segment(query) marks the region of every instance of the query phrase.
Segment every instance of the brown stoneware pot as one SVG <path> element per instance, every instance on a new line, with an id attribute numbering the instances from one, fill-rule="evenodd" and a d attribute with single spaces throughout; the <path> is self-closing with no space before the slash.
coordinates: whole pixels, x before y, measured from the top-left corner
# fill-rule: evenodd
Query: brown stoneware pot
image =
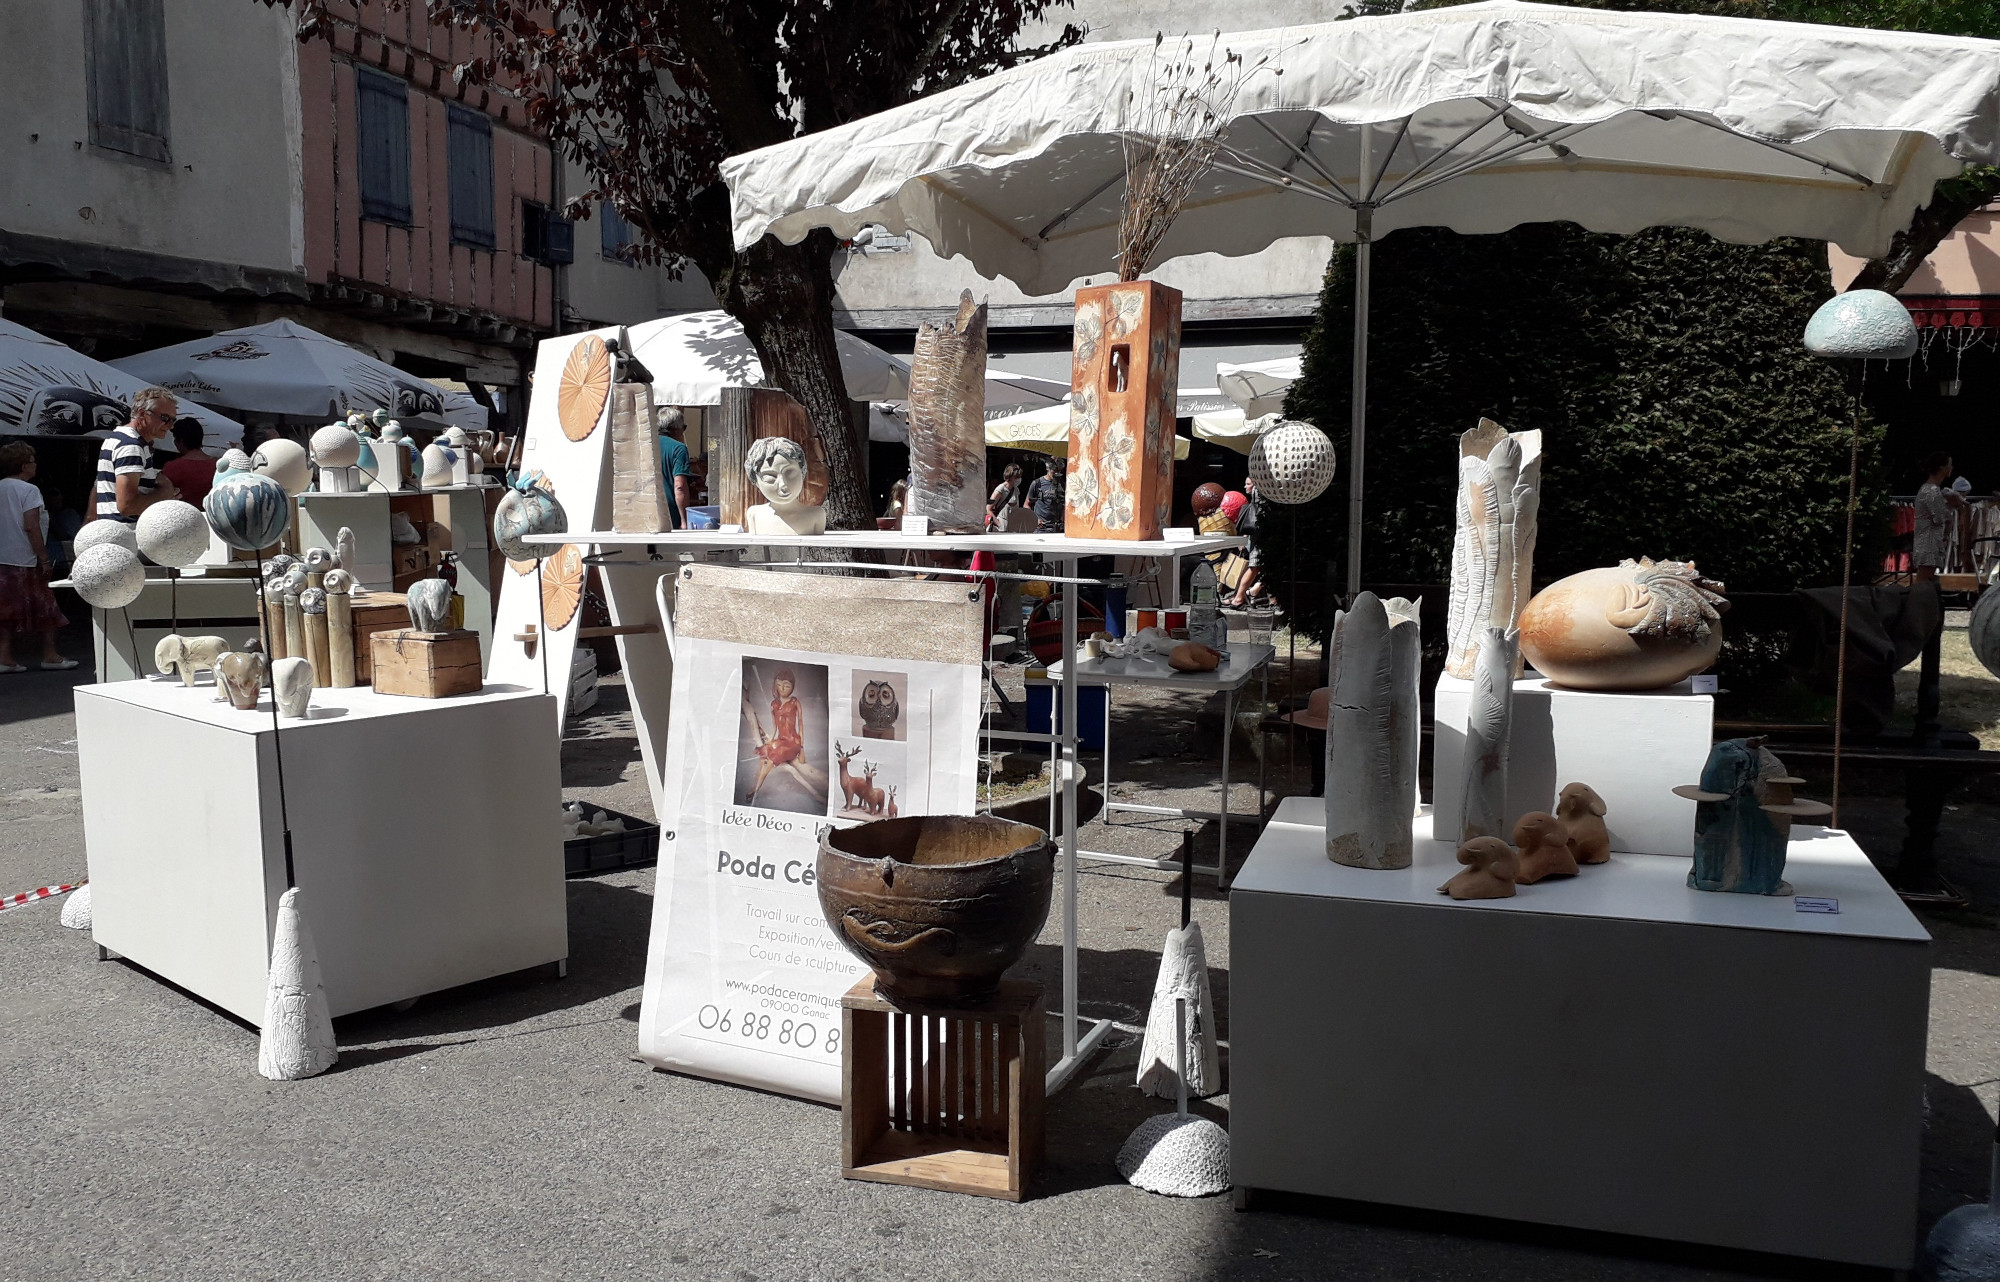
<path id="1" fill-rule="evenodd" d="M 908 817 L 871 822 L 826 833 L 817 859 L 816 882 L 821 907 L 835 935 L 877 974 L 877 991 L 890 1000 L 937 1005 L 973 1005 L 993 995 L 1003 973 L 1040 931 L 1048 912 L 1053 881 L 1054 847 L 1042 830 L 1031 825 L 981 815 Z"/>

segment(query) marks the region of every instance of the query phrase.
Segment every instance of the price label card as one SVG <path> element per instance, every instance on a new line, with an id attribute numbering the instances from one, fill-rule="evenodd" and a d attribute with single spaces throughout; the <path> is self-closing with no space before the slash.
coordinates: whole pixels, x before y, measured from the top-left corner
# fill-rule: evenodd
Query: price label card
<path id="1" fill-rule="evenodd" d="M 1794 901 L 1796 911 L 1800 913 L 1837 914 L 1840 912 L 1839 899 L 1829 898 L 1797 896 Z"/>
<path id="2" fill-rule="evenodd" d="M 1714 694 L 1718 692 L 1718 676 L 1714 674 L 1697 674 L 1691 678 L 1693 694 Z"/>

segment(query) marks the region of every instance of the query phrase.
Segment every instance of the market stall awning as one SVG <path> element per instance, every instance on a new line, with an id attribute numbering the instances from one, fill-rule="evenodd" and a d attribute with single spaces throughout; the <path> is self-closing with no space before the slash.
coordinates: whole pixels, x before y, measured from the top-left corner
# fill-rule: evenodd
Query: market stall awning
<path id="1" fill-rule="evenodd" d="M 0 434 L 102 437 L 130 420 L 130 400 L 148 381 L 91 358 L 63 344 L 16 323 L 0 320 Z M 237 421 L 187 400 L 180 401 L 180 412 L 203 423 L 205 447 L 218 448 L 241 440 L 243 429 Z M 157 447 L 171 453 L 174 448 L 170 437 Z"/>
<path id="2" fill-rule="evenodd" d="M 710 310 L 673 315 L 628 327 L 635 354 L 653 376 L 653 400 L 656 405 L 701 406 L 718 405 L 724 386 L 769 386 L 761 361 L 742 324 L 722 310 Z M 908 363 L 851 334 L 836 332 L 837 350 L 850 399 L 888 402 L 908 397 Z"/>
<path id="3" fill-rule="evenodd" d="M 1302 356 L 1294 355 L 1269 361 L 1236 365 L 1218 362 L 1215 375 L 1221 392 L 1234 402 L 1245 417 L 1254 418 L 1282 412 L 1284 399 L 1292 384 L 1301 376 Z"/>
<path id="4" fill-rule="evenodd" d="M 1249 420 L 1239 408 L 1193 415 L 1191 433 L 1194 439 L 1201 440 L 1247 455 L 1256 439 L 1272 420 L 1261 419 Z"/>
<path id="5" fill-rule="evenodd" d="M 1070 406 L 1064 404 L 988 420 L 985 426 L 987 447 L 1027 450 L 1050 455 L 1065 456 L 1069 453 Z M 1176 435 L 1175 440 L 1175 459 L 1179 461 L 1188 458 L 1190 443 L 1188 438 Z"/>
<path id="6" fill-rule="evenodd" d="M 426 418 L 471 429 L 485 426 L 486 413 L 468 394 L 451 392 L 353 347 L 289 320 L 278 320 L 134 355 L 113 363 L 128 375 L 172 390 L 188 401 L 250 413 L 334 421 L 354 411 L 384 409 L 402 419 Z"/>

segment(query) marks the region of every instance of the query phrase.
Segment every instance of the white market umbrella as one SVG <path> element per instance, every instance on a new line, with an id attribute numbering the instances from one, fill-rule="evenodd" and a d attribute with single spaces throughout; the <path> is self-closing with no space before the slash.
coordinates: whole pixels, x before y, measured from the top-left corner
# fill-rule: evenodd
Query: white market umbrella
<path id="1" fill-rule="evenodd" d="M 1324 236 L 1357 243 L 1348 585 L 1360 586 L 1370 242 L 1395 228 L 1430 225 L 1483 234 L 1530 222 L 1568 220 L 1600 233 L 1683 225 L 1746 244 L 1786 235 L 1828 240 L 1857 255 L 1881 254 L 1942 178 L 2000 158 L 2000 42 L 1716 17 L 1602 11 L 1491 0 L 1465 6 L 1217 37 L 1215 44 L 1252 67 L 1226 113 L 1220 150 L 1154 257 L 1252 254 L 1287 236 Z M 848 124 L 724 160 L 738 247 L 769 233 L 794 244 L 818 226 L 847 238 L 870 224 L 922 235 L 941 256 L 964 255 L 983 276 L 1004 276 L 1035 295 L 1114 268 L 1126 138 L 1156 114 L 1160 67 L 1178 51 L 1149 40 L 1081 45 Z"/>
<path id="2" fill-rule="evenodd" d="M 985 376 L 985 410 L 990 415 L 998 411 L 1035 409 L 1060 404 L 1066 401 L 1072 389 L 1070 383 L 1019 373 L 1012 373 L 988 366 Z"/>
<path id="3" fill-rule="evenodd" d="M 446 390 L 350 346 L 289 320 L 277 320 L 147 352 L 113 362 L 119 370 L 204 405 L 224 406 L 243 412 L 337 420 L 352 412 L 385 409 L 399 418 L 445 419 Z"/>
<path id="4" fill-rule="evenodd" d="M 1194 415 L 1192 419 L 1191 433 L 1194 438 L 1224 447 L 1247 456 L 1256 439 L 1268 425 L 1268 420 L 1247 418 L 1241 409 L 1228 409 Z"/>
<path id="5" fill-rule="evenodd" d="M 72 437 L 89 436 L 102 437 L 130 421 L 130 398 L 149 383 L 112 366 L 95 360 L 51 338 L 13 322 L 0 320 L 0 433 Z M 234 420 L 183 399 L 179 412 L 203 423 L 205 447 L 219 448 L 242 440 L 243 427 Z M 174 449 L 170 437 L 159 447 L 170 453 Z"/>
<path id="6" fill-rule="evenodd" d="M 985 427 L 987 448 L 1011 448 L 1058 456 L 1068 456 L 1070 443 L 1070 406 L 1060 404 L 987 420 Z M 1175 459 L 1180 462 L 1188 457 L 1190 445 L 1188 438 L 1175 435 Z"/>
<path id="7" fill-rule="evenodd" d="M 723 387 L 768 385 L 761 361 L 739 321 L 718 309 L 670 316 L 628 327 L 635 355 L 653 376 L 653 400 L 656 405 L 691 406 L 718 405 Z M 887 401 L 906 399 L 908 392 L 908 364 L 851 334 L 836 332 L 836 344 L 849 396 L 858 400 Z"/>
<path id="8" fill-rule="evenodd" d="M 1282 412 L 1284 399 L 1290 387 L 1301 376 L 1302 356 L 1295 355 L 1262 362 L 1240 364 L 1217 363 L 1216 374 L 1219 391 L 1233 401 L 1245 418 L 1251 419 Z"/>

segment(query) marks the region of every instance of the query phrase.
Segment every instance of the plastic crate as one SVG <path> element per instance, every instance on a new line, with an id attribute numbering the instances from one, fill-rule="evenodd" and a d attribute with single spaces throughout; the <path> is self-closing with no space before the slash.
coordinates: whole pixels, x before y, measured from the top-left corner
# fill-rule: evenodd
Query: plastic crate
<path id="1" fill-rule="evenodd" d="M 592 812 L 602 810 L 609 819 L 623 819 L 626 831 L 595 836 L 580 836 L 566 840 L 564 844 L 566 877 L 586 876 L 624 869 L 657 864 L 661 831 L 659 826 L 602 806 L 585 802 L 586 808 Z"/>

